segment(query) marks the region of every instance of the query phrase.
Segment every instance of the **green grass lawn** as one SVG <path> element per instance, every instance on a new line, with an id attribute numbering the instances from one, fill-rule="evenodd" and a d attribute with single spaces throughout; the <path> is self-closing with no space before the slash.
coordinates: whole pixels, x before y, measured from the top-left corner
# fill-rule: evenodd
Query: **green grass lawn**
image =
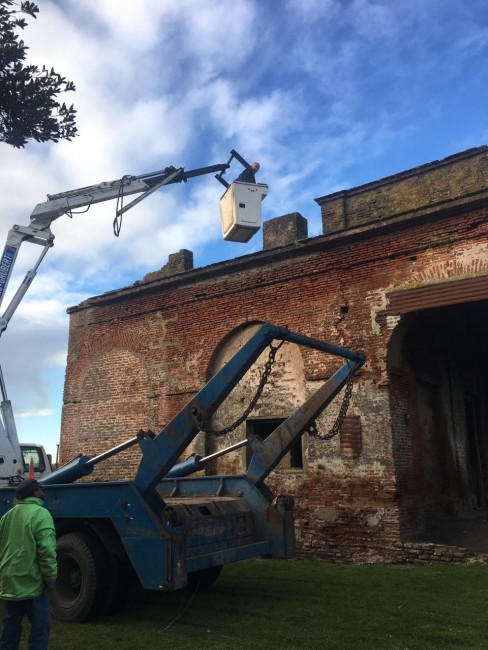
<path id="1" fill-rule="evenodd" d="M 488 566 L 480 565 L 438 567 L 344 566 L 309 562 L 250 561 L 226 566 L 218 582 L 208 591 L 133 594 L 121 614 L 82 625 L 53 622 L 50 650 L 161 650 L 205 650 L 316 649 L 373 650 L 488 649 Z"/>

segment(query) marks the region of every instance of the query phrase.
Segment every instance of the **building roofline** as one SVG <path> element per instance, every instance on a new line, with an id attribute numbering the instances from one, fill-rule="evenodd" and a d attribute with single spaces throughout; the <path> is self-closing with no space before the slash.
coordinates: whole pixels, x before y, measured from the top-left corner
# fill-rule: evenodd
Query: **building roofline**
<path id="1" fill-rule="evenodd" d="M 451 155 L 443 159 L 434 161 L 373 181 L 347 189 L 339 190 L 333 193 L 319 197 L 313 200 L 320 206 L 324 203 L 341 196 L 345 193 L 349 195 L 364 193 L 385 186 L 390 185 L 409 178 L 418 176 L 427 172 L 453 164 L 488 152 L 488 145 L 484 145 Z"/>
<path id="2" fill-rule="evenodd" d="M 369 223 L 337 232 L 313 237 L 290 244 L 252 253 L 239 257 L 171 275 L 167 277 L 158 277 L 154 279 L 137 281 L 132 285 L 112 290 L 90 298 L 75 306 L 67 308 L 69 314 L 91 307 L 131 298 L 147 293 L 152 293 L 166 287 L 182 286 L 228 274 L 232 274 L 252 268 L 257 268 L 281 261 L 336 248 L 342 245 L 350 245 L 356 242 L 374 238 L 411 226 L 414 218 L 416 223 L 427 220 L 440 219 L 457 213 L 461 214 L 467 211 L 488 206 L 488 191 L 481 196 L 478 194 L 473 197 L 463 197 L 440 209 L 436 206 L 420 210 L 406 222 L 403 214 L 390 218 L 387 222 Z"/>

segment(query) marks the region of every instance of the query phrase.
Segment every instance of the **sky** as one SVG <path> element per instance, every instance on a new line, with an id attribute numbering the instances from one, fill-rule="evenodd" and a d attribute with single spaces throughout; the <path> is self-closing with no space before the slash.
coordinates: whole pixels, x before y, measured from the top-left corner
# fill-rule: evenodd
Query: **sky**
<path id="1" fill-rule="evenodd" d="M 47 195 L 175 166 L 188 170 L 226 162 L 234 148 L 249 162 L 260 161 L 259 181 L 270 186 L 261 210 L 263 220 L 297 211 L 308 219 L 309 236 L 321 235 L 320 209 L 313 199 L 372 181 L 482 145 L 488 142 L 488 3 L 484 0 L 183 0 L 39 0 L 40 13 L 21 34 L 29 49 L 27 62 L 50 67 L 75 83 L 76 91 L 61 98 L 76 107 L 79 136 L 69 142 L 30 144 L 19 150 L 0 142 L 0 226 L 5 238 L 14 223 L 25 227 L 36 204 L 45 201 Z M 56 240 L 0 341 L 0 360 L 21 441 L 42 443 L 55 456 L 59 437 L 69 320 L 65 310 L 91 296 L 129 285 L 166 264 L 168 255 L 185 248 L 193 251 L 195 268 L 262 250 L 262 233 L 258 233 L 245 245 L 222 240 L 218 203 L 224 189 L 211 174 L 163 188 L 125 214 L 119 238 L 113 236 L 114 201 L 91 207 L 87 213 L 59 217 L 50 227 Z M 39 246 L 23 244 L 2 310 L 41 251 Z M 243 169 L 235 164 L 225 177 L 229 180 Z"/>

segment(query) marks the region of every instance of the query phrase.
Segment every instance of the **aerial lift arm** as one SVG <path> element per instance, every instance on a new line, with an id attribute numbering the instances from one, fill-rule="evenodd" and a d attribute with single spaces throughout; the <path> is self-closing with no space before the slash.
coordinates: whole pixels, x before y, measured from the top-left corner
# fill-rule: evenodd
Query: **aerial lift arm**
<path id="1" fill-rule="evenodd" d="M 183 167 L 177 168 L 171 166 L 159 171 L 137 176 L 126 175 L 119 179 L 48 196 L 47 201 L 37 204 L 32 212 L 28 226 L 14 225 L 9 232 L 0 264 L 0 306 L 3 300 L 20 247 L 24 241 L 42 246 L 42 251 L 34 267 L 29 270 L 5 312 L 0 319 L 0 335 L 6 329 L 13 314 L 22 300 L 47 252 L 54 245 L 54 237 L 50 229 L 52 222 L 64 214 L 71 214 L 74 210 L 110 200 L 117 199 L 116 220 L 132 207 L 163 186 L 175 183 L 185 182 L 190 178 L 219 171 L 216 177 L 226 188 L 227 184 L 222 177 L 234 157 L 246 167 L 249 167 L 248 163 L 233 149 L 228 162 L 187 171 Z M 122 202 L 125 197 L 134 194 L 141 194 L 126 205 Z"/>
<path id="2" fill-rule="evenodd" d="M 47 253 L 54 243 L 54 237 L 50 228 L 53 221 L 65 214 L 71 215 L 74 210 L 110 200 L 117 199 L 116 216 L 114 222 L 114 234 L 119 235 L 121 215 L 160 188 L 170 184 L 184 182 L 193 177 L 217 172 L 216 177 L 225 188 L 229 184 L 222 178 L 234 158 L 248 169 L 250 165 L 233 149 L 227 162 L 186 171 L 182 166 L 178 168 L 171 166 L 161 170 L 137 176 L 127 175 L 120 179 L 47 196 L 47 201 L 37 204 L 30 217 L 30 223 L 26 226 L 14 225 L 9 231 L 6 244 L 0 262 L 0 305 L 2 304 L 21 245 L 25 242 L 36 244 L 42 247 L 41 253 L 34 265 L 26 274 L 5 311 L 0 317 L 0 336 L 2 335 L 36 275 L 39 267 Z M 23 466 L 11 403 L 7 398 L 5 386 L 0 368 L 0 391 L 1 395 L 0 408 L 0 462 L 3 466 L 0 476 L 16 476 L 23 471 Z M 139 195 L 124 206 L 124 197 L 135 194 Z M 11 460 L 15 463 L 15 473 L 12 468 L 6 472 Z"/>

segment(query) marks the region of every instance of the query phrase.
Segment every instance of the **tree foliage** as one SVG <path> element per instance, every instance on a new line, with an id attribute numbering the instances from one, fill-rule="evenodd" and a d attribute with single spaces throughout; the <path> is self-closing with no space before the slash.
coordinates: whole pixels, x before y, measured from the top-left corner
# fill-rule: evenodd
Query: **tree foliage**
<path id="1" fill-rule="evenodd" d="M 38 142 L 52 141 L 56 142 L 60 139 L 69 140 L 77 135 L 75 120 L 76 112 L 74 108 L 58 101 L 58 94 L 75 90 L 75 85 L 54 71 L 43 66 L 41 70 L 36 66 L 25 64 L 27 47 L 15 31 L 26 28 L 27 24 L 24 15 L 36 18 L 39 11 L 38 7 L 34 2 L 10 0 L 0 0 L 0 141 L 18 148 L 23 147 L 30 138 Z"/>

